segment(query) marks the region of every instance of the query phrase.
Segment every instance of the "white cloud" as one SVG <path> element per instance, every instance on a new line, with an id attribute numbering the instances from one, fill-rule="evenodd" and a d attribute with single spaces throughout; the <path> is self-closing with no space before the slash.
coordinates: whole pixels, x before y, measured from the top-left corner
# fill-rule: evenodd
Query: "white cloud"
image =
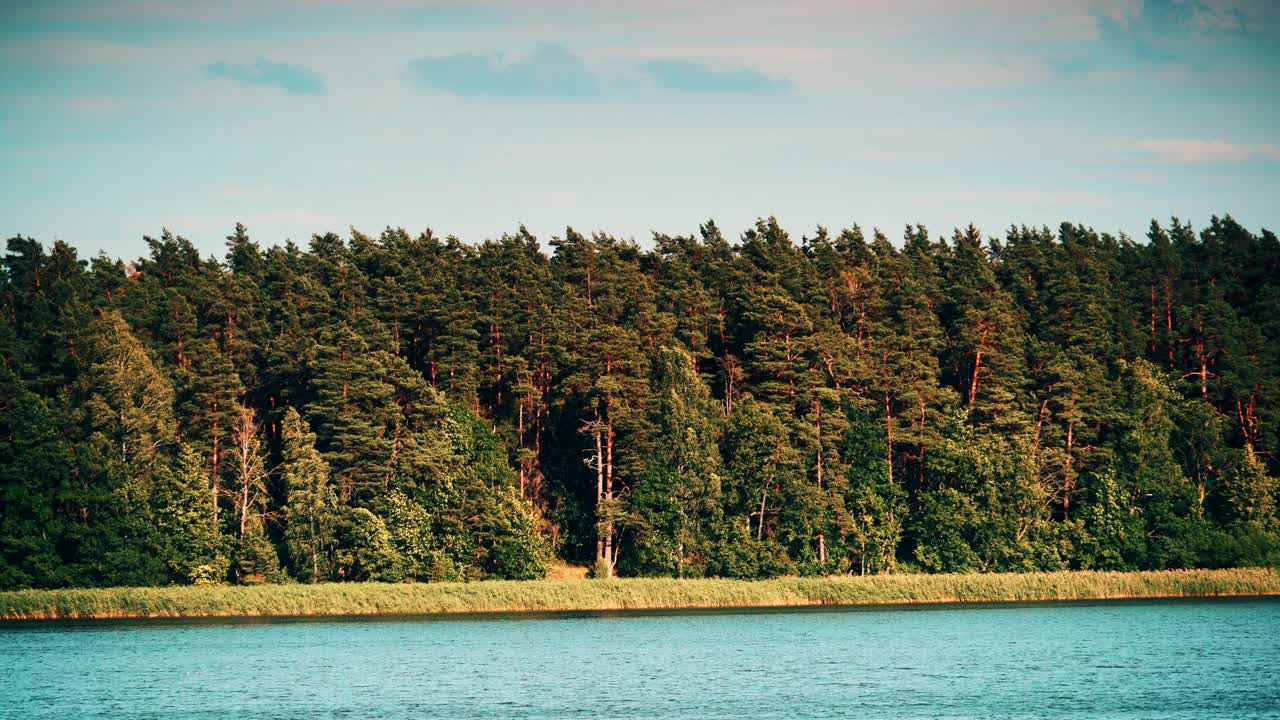
<path id="1" fill-rule="evenodd" d="M 999 208 L 1005 210 L 1045 210 L 1105 207 L 1113 204 L 1113 199 L 1105 193 L 1089 190 L 1070 189 L 1016 188 L 997 189 L 960 189 L 923 193 L 924 197 L 966 206 Z"/>
<path id="2" fill-rule="evenodd" d="M 68 109 L 74 112 L 91 114 L 96 113 L 112 113 L 125 111 L 130 108 L 130 101 L 120 97 L 100 95 L 91 95 L 87 96 L 74 96 L 66 98 L 65 103 Z"/>
<path id="3" fill-rule="evenodd" d="M 1273 144 L 1243 145 L 1223 141 L 1179 138 L 1157 138 L 1137 141 L 1137 147 L 1163 161 L 1176 164 L 1195 165 L 1218 164 L 1236 164 L 1259 158 L 1273 160 L 1280 160 L 1280 148 Z"/>
<path id="4" fill-rule="evenodd" d="M 235 185 L 228 185 L 221 188 L 221 191 L 224 196 L 231 198 L 261 197 L 270 195 L 274 193 L 274 188 L 263 186 Z"/>
<path id="5" fill-rule="evenodd" d="M 323 232 L 342 229 L 346 224 L 334 214 L 302 209 L 281 209 L 252 212 L 247 215 L 247 224 L 284 224 L 304 227 L 310 232 Z"/>
<path id="6" fill-rule="evenodd" d="M 1083 7 L 1098 16 L 1103 17 L 1120 26 L 1128 27 L 1140 21 L 1143 10 L 1143 3 L 1139 0 L 1126 0 L 1122 2 L 1103 2 Z"/>
<path id="7" fill-rule="evenodd" d="M 128 45 L 114 42 L 65 36 L 18 38 L 7 39 L 0 47 L 0 59 L 7 63 L 30 63 L 51 66 L 81 64 L 113 65 L 122 64 L 142 64 L 155 62 L 164 57 L 164 50 Z"/>
<path id="8" fill-rule="evenodd" d="M 1243 31 L 1258 32 L 1263 31 L 1276 20 L 1278 14 L 1274 0 L 1180 0 L 1179 4 L 1186 6 L 1189 11 L 1188 24 L 1193 28 L 1202 32 L 1238 32 Z"/>

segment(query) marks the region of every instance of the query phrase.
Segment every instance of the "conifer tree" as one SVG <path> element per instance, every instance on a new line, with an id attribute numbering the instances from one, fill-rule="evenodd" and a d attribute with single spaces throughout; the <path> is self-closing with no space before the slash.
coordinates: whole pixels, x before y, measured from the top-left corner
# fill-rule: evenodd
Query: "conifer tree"
<path id="1" fill-rule="evenodd" d="M 281 461 L 280 472 L 286 492 L 285 506 L 283 510 L 284 540 L 293 577 L 304 582 L 318 582 L 331 576 L 331 557 L 333 550 L 337 500 L 329 481 L 329 467 L 315 447 L 315 436 L 297 411 L 291 407 L 286 411 L 281 434 Z"/>
<path id="2" fill-rule="evenodd" d="M 209 498 L 212 527 L 219 527 L 219 510 L 223 477 L 228 471 L 221 458 L 230 451 L 230 437 L 238 417 L 238 405 L 246 391 L 228 356 L 209 340 L 201 339 L 189 347 L 193 363 L 176 371 L 177 407 L 183 444 L 200 454 L 212 482 Z"/>
<path id="3" fill-rule="evenodd" d="M 1022 333 L 1009 297 L 999 285 L 977 228 L 970 224 L 964 231 L 956 230 L 952 239 L 952 255 L 947 264 L 949 357 L 952 376 L 971 421 L 978 424 L 989 424 L 1002 431 L 1026 426 L 1021 397 L 1025 382 Z"/>
<path id="4" fill-rule="evenodd" d="M 682 348 L 668 346 L 659 351 L 653 380 L 654 388 L 652 449 L 640 478 L 628 499 L 629 508 L 637 518 L 638 529 L 625 560 L 628 571 L 635 574 L 670 574 L 679 577 L 705 575 L 715 530 L 723 517 L 720 504 L 722 471 L 719 447 L 720 413 L 696 369 L 695 356 Z"/>
<path id="5" fill-rule="evenodd" d="M 172 467 L 162 469 L 158 475 L 154 501 L 157 528 L 166 545 L 163 551 L 173 580 L 182 583 L 207 584 L 223 582 L 228 578 L 229 562 L 224 537 L 215 525 L 213 512 L 208 500 L 212 483 L 202 455 L 193 447 L 183 444 Z"/>
<path id="6" fill-rule="evenodd" d="M 1204 567 L 1271 563 L 1280 553 L 1274 492 L 1280 434 L 1274 396 L 1280 365 L 1280 242 L 1269 230 L 1254 234 L 1225 214 L 1197 229 L 1175 218 L 1138 241 L 1068 222 L 1051 229 L 1012 225 L 999 241 L 964 227 L 945 241 L 909 225 L 900 244 L 854 225 L 835 234 L 821 227 L 794 243 L 777 218 L 761 218 L 732 244 L 710 220 L 691 235 L 655 235 L 651 245 L 568 229 L 546 252 L 526 228 L 477 245 L 396 228 L 259 247 L 237 224 L 219 261 L 171 231 L 146 240 L 145 257 L 123 261 L 100 254 L 86 263 L 68 243 L 11 238 L 0 273 L 0 586 L 49 586 L 283 580 L 280 562 L 299 580 L 539 578 L 552 556 L 597 567 L 598 574 L 760 577 L 788 573 Z"/>
<path id="7" fill-rule="evenodd" d="M 12 381 L 2 384 L 11 390 L 9 405 L 0 419 L 0 588 L 57 587 L 68 584 L 71 580 L 63 566 L 65 559 L 59 555 L 57 546 L 66 521 L 57 510 L 58 506 L 76 496 L 79 489 L 73 485 L 73 451 L 63 436 L 54 405 L 26 389 L 13 389 Z"/>
<path id="8" fill-rule="evenodd" d="M 1254 525 L 1262 529 L 1275 530 L 1277 526 L 1276 503 L 1277 483 L 1250 447 L 1246 448 L 1235 461 L 1226 476 L 1222 490 L 1224 513 L 1229 522 Z"/>
<path id="9" fill-rule="evenodd" d="M 71 515 L 69 538 L 86 582 L 150 584 L 162 577 L 161 558 L 154 550 L 156 539 L 150 514 L 154 475 L 166 462 L 174 441 L 173 394 L 169 379 L 165 378 L 119 312 L 105 311 L 86 328 L 86 364 L 73 392 L 76 415 L 83 439 L 76 449 L 73 473 L 81 485 Z"/>

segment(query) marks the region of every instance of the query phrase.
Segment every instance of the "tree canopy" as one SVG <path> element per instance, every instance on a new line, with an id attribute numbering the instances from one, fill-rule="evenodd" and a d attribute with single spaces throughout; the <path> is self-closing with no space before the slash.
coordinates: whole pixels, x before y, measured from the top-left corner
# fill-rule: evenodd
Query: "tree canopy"
<path id="1" fill-rule="evenodd" d="M 0 588 L 287 581 L 541 578 L 555 558 L 591 567 L 596 575 L 765 577 L 787 574 L 1137 569 L 1273 564 L 1280 561 L 1277 388 L 1280 377 L 1280 241 L 1222 216 L 1198 231 L 1176 218 L 1136 240 L 1065 222 L 1058 228 L 1014 226 L 995 238 L 970 225 L 942 238 L 908 225 L 900 242 L 854 227 L 791 238 L 774 218 L 762 219 L 731 244 L 712 221 L 690 236 L 656 235 L 647 243 L 567 230 L 543 245 L 525 229 L 477 245 L 398 229 L 262 247 L 238 224 L 220 261 L 166 230 L 138 259 L 82 258 L 65 242 L 10 238 L 0 274 Z"/>

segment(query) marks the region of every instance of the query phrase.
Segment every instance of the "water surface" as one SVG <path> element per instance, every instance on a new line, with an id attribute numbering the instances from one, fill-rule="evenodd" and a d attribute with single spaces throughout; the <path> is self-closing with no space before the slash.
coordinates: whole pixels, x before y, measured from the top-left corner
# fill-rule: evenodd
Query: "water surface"
<path id="1" fill-rule="evenodd" d="M 451 620 L 396 618 L 295 621 L 105 621 L 70 623 L 0 623 L 0 718 L 700 718 L 1280 718 L 1280 600 L 1155 602 L 806 612 L 686 613 Z"/>

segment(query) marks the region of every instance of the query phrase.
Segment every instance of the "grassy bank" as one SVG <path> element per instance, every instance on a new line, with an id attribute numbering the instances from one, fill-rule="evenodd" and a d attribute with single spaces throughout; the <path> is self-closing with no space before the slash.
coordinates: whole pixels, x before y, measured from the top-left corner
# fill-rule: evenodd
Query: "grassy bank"
<path id="1" fill-rule="evenodd" d="M 0 619 L 256 616 L 401 614 L 754 607 L 1069 600 L 1260 595 L 1280 595 L 1280 574 L 1270 569 L 1238 569 L 1120 573 L 1082 572 L 970 575 L 908 575 L 826 578 L 786 578 L 760 581 L 643 579 L 601 581 L 583 580 L 417 584 L 347 584 L 31 590 L 0 593 Z"/>

